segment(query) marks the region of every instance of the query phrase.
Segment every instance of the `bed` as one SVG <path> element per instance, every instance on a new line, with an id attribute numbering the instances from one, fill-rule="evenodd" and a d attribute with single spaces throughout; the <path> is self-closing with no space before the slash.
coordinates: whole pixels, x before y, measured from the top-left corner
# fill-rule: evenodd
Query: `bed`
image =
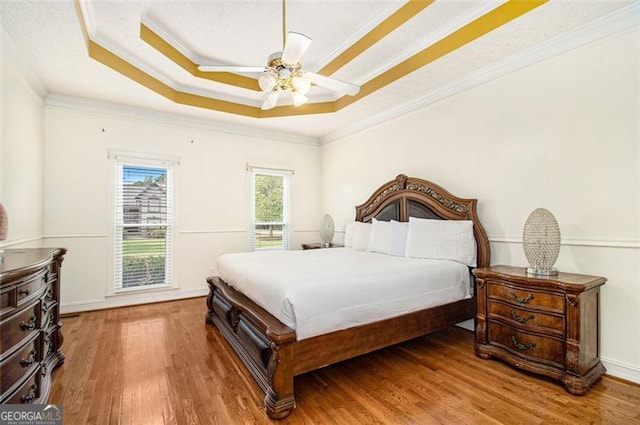
<path id="1" fill-rule="evenodd" d="M 308 323 L 289 321 L 289 315 L 296 316 L 297 311 L 275 311 L 269 307 L 268 291 L 251 299 L 242 292 L 244 275 L 236 271 L 245 269 L 242 262 L 251 257 L 237 256 L 224 274 L 227 280 L 234 281 L 231 286 L 218 275 L 207 278 L 210 291 L 207 300 L 206 322 L 216 326 L 238 355 L 265 394 L 265 411 L 271 419 L 285 418 L 295 408 L 294 377 L 306 372 L 433 332 L 475 317 L 476 301 L 473 290 L 461 297 L 456 295 L 449 302 L 446 298 L 435 306 L 407 308 L 407 312 L 372 321 L 365 319 L 361 320 L 357 311 L 345 321 L 353 325 L 345 327 L 344 322 L 334 327 L 323 328 L 329 321 L 310 314 Z M 477 200 L 456 197 L 438 185 L 422 179 L 400 175 L 376 189 L 365 203 L 356 207 L 356 222 L 367 223 L 373 220 L 407 222 L 409 218 L 470 221 L 475 245 L 475 261 L 478 267 L 489 266 L 489 243 L 476 211 Z M 330 263 L 340 253 L 340 247 L 329 249 L 286 253 L 298 259 L 289 262 L 296 265 L 309 258 Z M 324 295 L 350 301 L 350 296 L 345 296 L 344 281 L 334 282 L 325 277 L 316 281 L 308 274 L 308 285 L 326 288 Z M 411 260 L 398 258 L 379 263 L 382 269 L 406 264 Z M 388 296 L 391 301 L 404 299 L 400 289 Z M 283 273 L 282 280 L 296 280 L 299 275 Z M 280 284 L 278 277 L 265 275 L 262 279 Z M 360 254 L 343 251 L 351 256 L 349 261 L 359 261 Z M 463 265 L 464 273 L 469 279 L 471 268 Z M 401 279 L 410 280 L 412 275 L 408 274 Z M 352 275 L 348 282 L 358 281 Z M 384 285 L 384 273 L 383 279 L 375 284 Z M 334 277 L 345 279 L 337 272 Z M 450 289 L 440 288 L 444 294 Z M 460 271 L 451 271 L 457 276 Z M 328 280 L 323 286 L 323 278 Z"/>

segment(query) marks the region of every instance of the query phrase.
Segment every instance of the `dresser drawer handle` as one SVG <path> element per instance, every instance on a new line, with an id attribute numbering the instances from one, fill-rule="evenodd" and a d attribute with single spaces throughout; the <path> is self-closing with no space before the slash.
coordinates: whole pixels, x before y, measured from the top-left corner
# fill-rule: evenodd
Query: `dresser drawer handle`
<path id="1" fill-rule="evenodd" d="M 18 293 L 20 295 L 24 295 L 26 296 L 30 294 L 30 291 L 27 289 L 23 290 L 19 290 Z"/>
<path id="2" fill-rule="evenodd" d="M 518 322 L 522 324 L 523 324 L 529 321 L 530 320 L 532 320 L 536 317 L 532 315 L 530 315 L 527 317 L 521 316 L 515 313 L 516 312 L 512 310 L 511 313 L 512 318 Z"/>
<path id="3" fill-rule="evenodd" d="M 35 329 L 36 327 L 36 319 L 37 321 L 36 315 L 32 315 L 30 318 L 29 322 L 24 322 L 23 320 L 20 324 L 20 328 L 24 331 L 30 331 Z"/>
<path id="4" fill-rule="evenodd" d="M 21 396 L 21 402 L 24 403 L 31 403 L 36 399 L 37 395 L 37 390 L 38 388 L 36 384 L 32 384 L 29 389 L 29 390 L 28 394 Z"/>
<path id="5" fill-rule="evenodd" d="M 536 346 L 536 344 L 532 342 L 524 344 L 519 343 L 514 335 L 513 337 L 512 335 L 512 341 L 514 345 L 518 350 L 525 351 L 531 348 L 537 347 Z"/>
<path id="6" fill-rule="evenodd" d="M 510 294 L 517 303 L 524 304 L 528 303 L 529 301 L 534 299 L 534 296 L 531 294 L 527 295 L 527 297 L 521 298 L 523 297 L 519 297 L 512 291 L 510 291 Z"/>
<path id="7" fill-rule="evenodd" d="M 20 363 L 24 369 L 32 365 L 35 361 L 36 354 L 36 350 L 32 349 L 29 354 L 30 355 L 26 358 L 21 358 Z"/>

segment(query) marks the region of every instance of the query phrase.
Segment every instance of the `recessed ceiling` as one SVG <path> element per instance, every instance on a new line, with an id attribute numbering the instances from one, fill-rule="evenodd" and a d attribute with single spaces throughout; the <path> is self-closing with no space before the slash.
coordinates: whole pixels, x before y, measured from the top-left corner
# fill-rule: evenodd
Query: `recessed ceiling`
<path id="1" fill-rule="evenodd" d="M 301 107 L 286 106 L 267 111 L 260 110 L 263 94 L 254 86 L 257 75 L 220 73 L 221 81 L 215 81 L 217 75 L 199 75 L 188 67 L 200 64 L 264 66 L 270 53 L 283 49 L 282 2 L 269 0 L 256 2 L 236 1 L 67 1 L 0 2 L 4 40 L 8 38 L 49 94 L 89 99 L 193 117 L 230 126 L 251 127 L 273 133 L 281 132 L 306 138 L 327 140 L 387 117 L 412 105 L 441 93 L 482 71 L 506 62 L 510 59 L 625 10 L 637 9 L 637 1 L 536 2 L 441 1 L 429 2 L 347 1 L 286 1 L 286 29 L 308 35 L 313 41 L 302 61 L 304 69 L 361 85 L 362 91 L 355 97 L 343 96 L 317 86 L 310 91 L 310 103 Z"/>

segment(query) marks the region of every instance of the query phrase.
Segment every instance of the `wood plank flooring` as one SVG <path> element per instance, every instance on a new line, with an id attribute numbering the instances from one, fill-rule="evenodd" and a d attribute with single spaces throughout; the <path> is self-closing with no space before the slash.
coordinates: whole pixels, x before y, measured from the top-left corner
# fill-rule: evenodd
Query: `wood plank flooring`
<path id="1" fill-rule="evenodd" d="M 107 424 L 137 425 L 243 424 L 271 423 L 262 410 L 264 396 L 217 330 L 204 322 L 205 298 L 195 299 L 84 313 L 63 320 L 65 364 L 54 372 L 50 402 L 63 404 L 64 425 Z M 525 374 L 497 361 L 477 359 L 473 352 L 473 333 L 455 327 L 437 333 L 296 377 L 295 384 L 297 407 L 289 417 L 275 423 L 286 424 L 613 424 L 640 424 L 640 386 L 606 377 L 582 397 L 571 396 L 558 384 L 547 379 Z"/>

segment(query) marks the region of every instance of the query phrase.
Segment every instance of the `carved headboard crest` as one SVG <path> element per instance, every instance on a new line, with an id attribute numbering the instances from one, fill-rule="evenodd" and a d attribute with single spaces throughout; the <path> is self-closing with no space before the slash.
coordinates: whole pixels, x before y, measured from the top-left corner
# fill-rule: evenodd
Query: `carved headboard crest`
<path id="1" fill-rule="evenodd" d="M 384 184 L 374 192 L 366 202 L 356 207 L 356 221 L 368 222 L 372 219 L 392 207 L 394 219 L 401 221 L 408 221 L 409 217 L 417 207 L 428 213 L 428 217 L 450 220 L 472 220 L 474 224 L 474 229 L 478 250 L 478 267 L 489 266 L 489 241 L 476 213 L 477 200 L 457 197 L 438 185 L 429 181 L 400 174 L 394 179 Z"/>

